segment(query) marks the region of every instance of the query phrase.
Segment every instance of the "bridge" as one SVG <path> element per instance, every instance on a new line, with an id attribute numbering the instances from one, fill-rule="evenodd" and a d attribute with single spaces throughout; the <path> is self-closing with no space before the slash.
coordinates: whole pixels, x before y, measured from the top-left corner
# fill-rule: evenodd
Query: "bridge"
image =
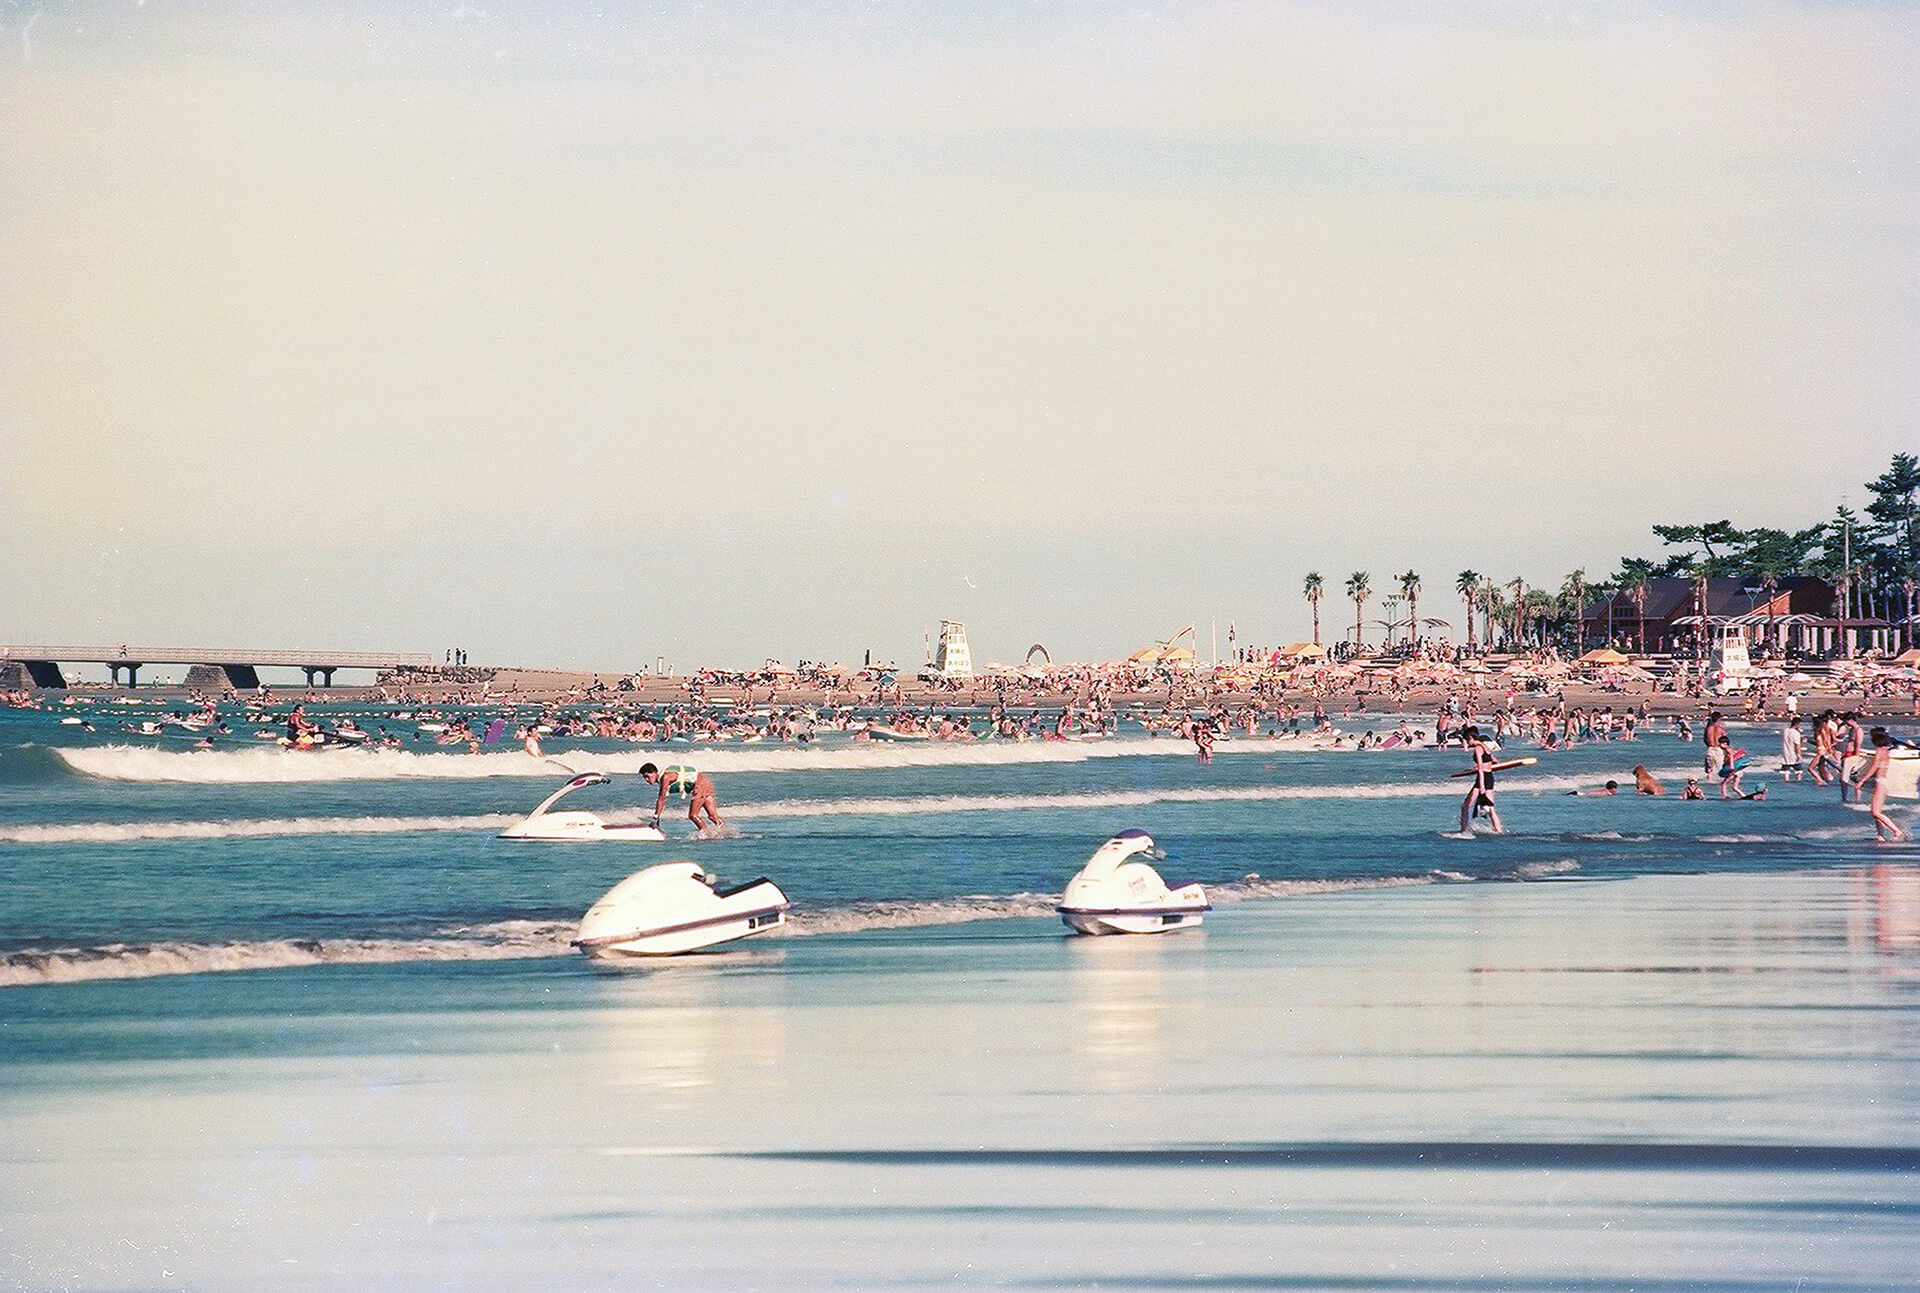
<path id="1" fill-rule="evenodd" d="M 67 685 L 61 664 L 106 663 L 114 684 L 119 684 L 123 669 L 128 687 L 137 685 L 137 670 L 146 665 L 185 665 L 219 670 L 237 690 L 259 687 L 258 667 L 266 666 L 294 667 L 304 671 L 308 685 L 331 686 L 334 672 L 339 669 L 388 670 L 406 668 L 431 668 L 437 663 L 431 655 L 422 653 L 380 653 L 292 650 L 248 650 L 217 648 L 164 648 L 119 644 L 112 646 L 37 645 L 0 645 L 0 664 L 18 663 L 37 687 L 62 689 Z"/>

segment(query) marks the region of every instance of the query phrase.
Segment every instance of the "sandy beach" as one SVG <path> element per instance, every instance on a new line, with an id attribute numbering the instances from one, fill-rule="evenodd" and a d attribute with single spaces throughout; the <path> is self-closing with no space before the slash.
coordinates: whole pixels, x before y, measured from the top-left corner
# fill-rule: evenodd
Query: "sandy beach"
<path id="1" fill-rule="evenodd" d="M 1920 871 L 1903 864 L 1812 873 L 1688 876 L 1319 895 L 1238 904 L 1197 933 L 1159 940 L 1070 940 L 1044 919 L 767 943 L 746 954 L 621 975 L 565 961 L 473 966 L 446 992 L 406 966 L 210 977 L 187 1003 L 158 1008 L 158 981 L 7 994 L 0 1138 L 8 1148 L 0 1281 L 11 1287 L 1061 1287 L 1879 1289 L 1911 1286 L 1920 1137 Z"/>
<path id="2" fill-rule="evenodd" d="M 896 705 L 916 710 L 991 706 L 1003 697 L 1009 705 L 1053 711 L 1070 702 L 1083 703 L 1089 690 L 1085 682 L 1065 680 L 1050 685 L 1002 686 L 987 678 L 956 688 L 901 677 L 881 690 L 869 683 L 830 688 L 797 684 L 703 685 L 696 700 L 684 678 L 641 677 L 628 688 L 619 685 L 628 674 L 572 670 L 501 668 L 475 671 L 485 682 L 461 685 L 428 682 L 386 687 L 385 694 L 410 696 L 423 703 L 467 703 L 485 706 L 582 703 L 655 707 L 720 702 L 736 706 Z M 1432 714 L 1452 696 L 1471 703 L 1481 713 L 1509 704 L 1518 709 L 1551 708 L 1563 698 L 1570 709 L 1645 709 L 1652 717 L 1699 716 L 1712 709 L 1741 713 L 1744 696 L 1691 696 L 1643 688 L 1615 688 L 1573 678 L 1549 691 L 1515 690 L 1491 683 L 1472 690 L 1418 684 L 1392 696 L 1376 684 L 1282 689 L 1277 698 L 1310 710 L 1318 702 L 1330 712 Z M 1814 714 L 1830 707 L 1878 719 L 1920 721 L 1913 698 L 1903 695 L 1871 695 L 1818 683 L 1795 688 L 1801 713 Z M 1231 684 L 1214 687 L 1200 681 L 1172 692 L 1164 685 L 1109 693 L 1115 704 L 1155 708 L 1167 705 L 1171 695 L 1192 704 L 1203 699 L 1237 708 L 1257 698 L 1249 689 Z M 41 703 L 57 703 L 63 693 L 82 698 L 135 695 L 155 701 L 183 699 L 198 693 L 172 684 L 133 689 L 88 684 L 62 692 L 38 692 Z M 274 701 L 378 702 L 382 687 L 342 685 L 330 688 L 272 687 Z M 1773 695 L 1767 713 L 1777 718 L 1784 714 L 1784 695 Z"/>

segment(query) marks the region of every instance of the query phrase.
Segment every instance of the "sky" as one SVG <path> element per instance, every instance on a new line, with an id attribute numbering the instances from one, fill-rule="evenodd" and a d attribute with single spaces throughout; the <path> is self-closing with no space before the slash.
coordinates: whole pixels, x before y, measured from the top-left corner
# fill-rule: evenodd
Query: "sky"
<path id="1" fill-rule="evenodd" d="M 1329 637 L 1347 574 L 1423 576 L 1422 614 L 1460 619 L 1453 578 L 1463 568 L 1548 586 L 1659 550 L 1653 523 L 1809 526 L 1920 441 L 1920 9 L 1897 3 L 1055 3 L 429 4 L 0 0 L 0 641 L 466 652 L 477 663 L 605 669 L 919 657 L 942 617 L 966 621 L 977 660 L 1110 658 L 1196 622 L 1201 642 L 1284 643 L 1310 634 L 1302 576 L 1325 574 Z"/>

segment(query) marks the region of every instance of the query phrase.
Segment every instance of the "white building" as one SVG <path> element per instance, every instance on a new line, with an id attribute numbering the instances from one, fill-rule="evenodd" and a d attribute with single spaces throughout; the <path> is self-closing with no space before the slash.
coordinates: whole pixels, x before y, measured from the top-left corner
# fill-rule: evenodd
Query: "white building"
<path id="1" fill-rule="evenodd" d="M 933 672 L 940 677 L 950 679 L 971 679 L 974 675 L 964 623 L 943 619 L 939 643 L 933 666 Z"/>

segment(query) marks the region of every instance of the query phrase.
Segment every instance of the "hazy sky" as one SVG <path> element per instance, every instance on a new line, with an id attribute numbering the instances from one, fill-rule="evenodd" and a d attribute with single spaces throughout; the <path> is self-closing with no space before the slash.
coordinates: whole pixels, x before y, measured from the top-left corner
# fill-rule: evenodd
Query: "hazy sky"
<path id="1" fill-rule="evenodd" d="M 0 639 L 422 650 L 464 644 L 474 661 L 595 667 L 918 656 L 926 626 L 965 618 L 978 658 L 1113 656 L 1196 619 L 1265 643 L 1305 636 L 1304 572 L 1424 575 L 1428 612 L 1459 617 L 1450 586 L 1461 567 L 1548 584 L 1655 549 L 1653 522 L 1810 525 L 1920 438 L 1920 15 L 1894 3 L 899 3 L 338 5 L 114 0 L 0 6 Z"/>

